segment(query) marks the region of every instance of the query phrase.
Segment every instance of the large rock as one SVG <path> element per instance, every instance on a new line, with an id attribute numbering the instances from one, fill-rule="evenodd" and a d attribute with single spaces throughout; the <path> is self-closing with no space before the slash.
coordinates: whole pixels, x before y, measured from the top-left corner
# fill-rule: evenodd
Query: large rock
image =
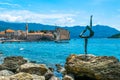
<path id="1" fill-rule="evenodd" d="M 60 80 L 58 77 L 54 76 L 53 76 L 48 80 Z"/>
<path id="2" fill-rule="evenodd" d="M 19 66 L 27 62 L 27 60 L 20 56 L 14 57 L 16 56 L 10 56 L 12 57 L 7 57 L 4 59 L 4 63 L 0 65 L 0 70 L 4 70 L 5 69 L 10 70 L 14 72 L 15 72 L 18 67 L 19 69 Z"/>
<path id="3" fill-rule="evenodd" d="M 63 78 L 63 80 L 75 80 L 73 75 L 69 74 L 67 76 L 66 74 Z"/>
<path id="4" fill-rule="evenodd" d="M 11 71 L 7 70 L 1 70 L 0 72 L 0 76 L 10 76 L 15 74 Z"/>
<path id="5" fill-rule="evenodd" d="M 22 65 L 18 68 L 18 70 L 16 71 L 20 72 L 24 72 L 32 74 L 43 75 L 48 71 L 48 67 L 47 69 L 46 65 L 42 64 L 37 64 L 31 63 L 27 63 Z"/>
<path id="6" fill-rule="evenodd" d="M 0 80 L 10 80 L 10 78 L 5 76 L 0 76 Z"/>
<path id="7" fill-rule="evenodd" d="M 32 75 L 33 80 L 45 80 L 45 77 L 44 76 Z"/>
<path id="8" fill-rule="evenodd" d="M 28 73 L 21 72 L 21 73 L 16 74 L 12 76 L 10 76 L 10 80 L 45 80 L 44 76 L 32 75 Z"/>
<path id="9" fill-rule="evenodd" d="M 12 76 L 10 76 L 10 79 L 13 80 L 32 80 L 32 75 L 27 73 L 19 73 L 17 74 L 16 74 Z"/>
<path id="10" fill-rule="evenodd" d="M 4 58 L 4 62 L 5 64 L 9 63 L 13 63 L 13 62 L 19 65 L 21 65 L 27 62 L 27 60 L 20 56 L 12 56 Z"/>
<path id="11" fill-rule="evenodd" d="M 65 66 L 67 74 L 73 74 L 75 78 L 75 80 L 120 80 L 120 62 L 115 57 L 99 56 L 98 57 L 92 56 L 88 56 L 86 60 L 85 57 L 82 55 L 76 56 L 78 55 L 70 55 L 67 59 Z"/>

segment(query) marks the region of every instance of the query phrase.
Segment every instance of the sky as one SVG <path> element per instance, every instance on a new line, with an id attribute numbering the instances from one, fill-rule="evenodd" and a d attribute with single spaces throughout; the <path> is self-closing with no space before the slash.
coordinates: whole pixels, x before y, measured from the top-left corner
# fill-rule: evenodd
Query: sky
<path id="1" fill-rule="evenodd" d="M 89 25 L 89 21 L 90 15 L 93 15 L 93 25 L 98 25 L 96 24 L 103 25 L 107 25 L 117 29 L 120 30 L 120 0 L 0 0 L 0 19 L 1 21 L 16 22 L 25 22 L 38 23 L 50 25 L 67 26 L 75 26 L 79 25 L 84 26 Z"/>

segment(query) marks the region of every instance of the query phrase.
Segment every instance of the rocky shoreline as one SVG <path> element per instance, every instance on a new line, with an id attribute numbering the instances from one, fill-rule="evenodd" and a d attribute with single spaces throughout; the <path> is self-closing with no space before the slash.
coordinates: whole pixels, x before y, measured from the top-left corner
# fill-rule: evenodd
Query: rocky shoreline
<path id="1" fill-rule="evenodd" d="M 62 80 L 119 80 L 120 78 L 120 64 L 119 60 L 114 57 L 100 56 L 98 56 L 88 55 L 86 60 L 84 59 L 84 55 L 79 55 L 71 54 L 66 60 L 65 66 L 63 68 L 60 64 L 56 64 L 57 70 L 59 72 L 63 75 Z M 57 77 L 56 77 L 53 71 L 55 70 L 52 68 L 47 67 L 45 64 L 39 64 L 30 62 L 22 57 L 20 56 L 9 56 L 11 57 L 6 57 L 3 62 L 0 66 L 0 80 L 61 80 Z"/>
<path id="2" fill-rule="evenodd" d="M 0 66 L 0 80 L 60 80 L 55 76 L 54 75 L 52 69 L 47 67 L 45 64 L 41 64 L 31 63 L 27 60 L 20 56 L 12 56 L 4 58 L 4 60 L 2 64 Z"/>

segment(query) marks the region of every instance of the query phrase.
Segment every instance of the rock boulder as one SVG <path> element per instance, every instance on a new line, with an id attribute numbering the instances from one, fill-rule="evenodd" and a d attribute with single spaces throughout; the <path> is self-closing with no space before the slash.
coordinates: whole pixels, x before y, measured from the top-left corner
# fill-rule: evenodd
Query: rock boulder
<path id="1" fill-rule="evenodd" d="M 0 70 L 4 70 L 5 69 L 10 70 L 14 72 L 16 72 L 16 69 L 20 67 L 19 66 L 27 62 L 27 60 L 20 56 L 15 57 L 17 56 L 10 56 L 12 57 L 7 57 L 4 59 L 4 63 L 0 65 Z"/>
<path id="2" fill-rule="evenodd" d="M 17 72 L 24 72 L 32 74 L 40 75 L 44 75 L 48 70 L 49 69 L 45 66 L 47 65 L 42 64 L 28 63 L 22 65 L 18 68 Z"/>
<path id="3" fill-rule="evenodd" d="M 10 80 L 45 80 L 44 76 L 32 75 L 28 73 L 20 72 L 20 73 L 10 76 Z"/>
<path id="4" fill-rule="evenodd" d="M 10 76 L 15 74 L 11 71 L 7 70 L 1 70 L 0 72 L 0 76 Z"/>
<path id="5" fill-rule="evenodd" d="M 83 55 L 71 55 L 67 58 L 66 62 L 65 67 L 67 74 L 73 74 L 75 78 L 75 80 L 119 80 L 120 78 L 120 64 L 119 60 L 114 57 L 100 56 L 87 56 L 87 59 L 85 59 Z"/>

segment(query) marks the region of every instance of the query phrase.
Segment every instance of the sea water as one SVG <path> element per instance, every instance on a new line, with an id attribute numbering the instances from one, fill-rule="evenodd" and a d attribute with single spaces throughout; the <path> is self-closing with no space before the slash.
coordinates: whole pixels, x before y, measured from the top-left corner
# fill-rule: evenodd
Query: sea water
<path id="1" fill-rule="evenodd" d="M 68 42 L 70 43 L 56 43 L 53 41 L 49 41 L 45 42 L 47 41 L 37 42 L 23 42 L 17 43 L 19 42 L 7 43 L 7 42 L 2 44 L 1 42 L 0 45 L 0 52 L 3 53 L 4 57 L 9 56 L 24 56 L 22 57 L 26 58 L 31 61 L 36 61 L 38 63 L 43 63 L 47 65 L 48 66 L 54 66 L 55 64 L 59 64 L 64 65 L 65 62 L 67 57 L 71 54 L 83 54 L 84 52 L 84 39 L 72 39 Z M 120 39 L 89 39 L 88 42 L 88 54 L 92 54 L 98 56 L 114 56 L 120 60 Z"/>

